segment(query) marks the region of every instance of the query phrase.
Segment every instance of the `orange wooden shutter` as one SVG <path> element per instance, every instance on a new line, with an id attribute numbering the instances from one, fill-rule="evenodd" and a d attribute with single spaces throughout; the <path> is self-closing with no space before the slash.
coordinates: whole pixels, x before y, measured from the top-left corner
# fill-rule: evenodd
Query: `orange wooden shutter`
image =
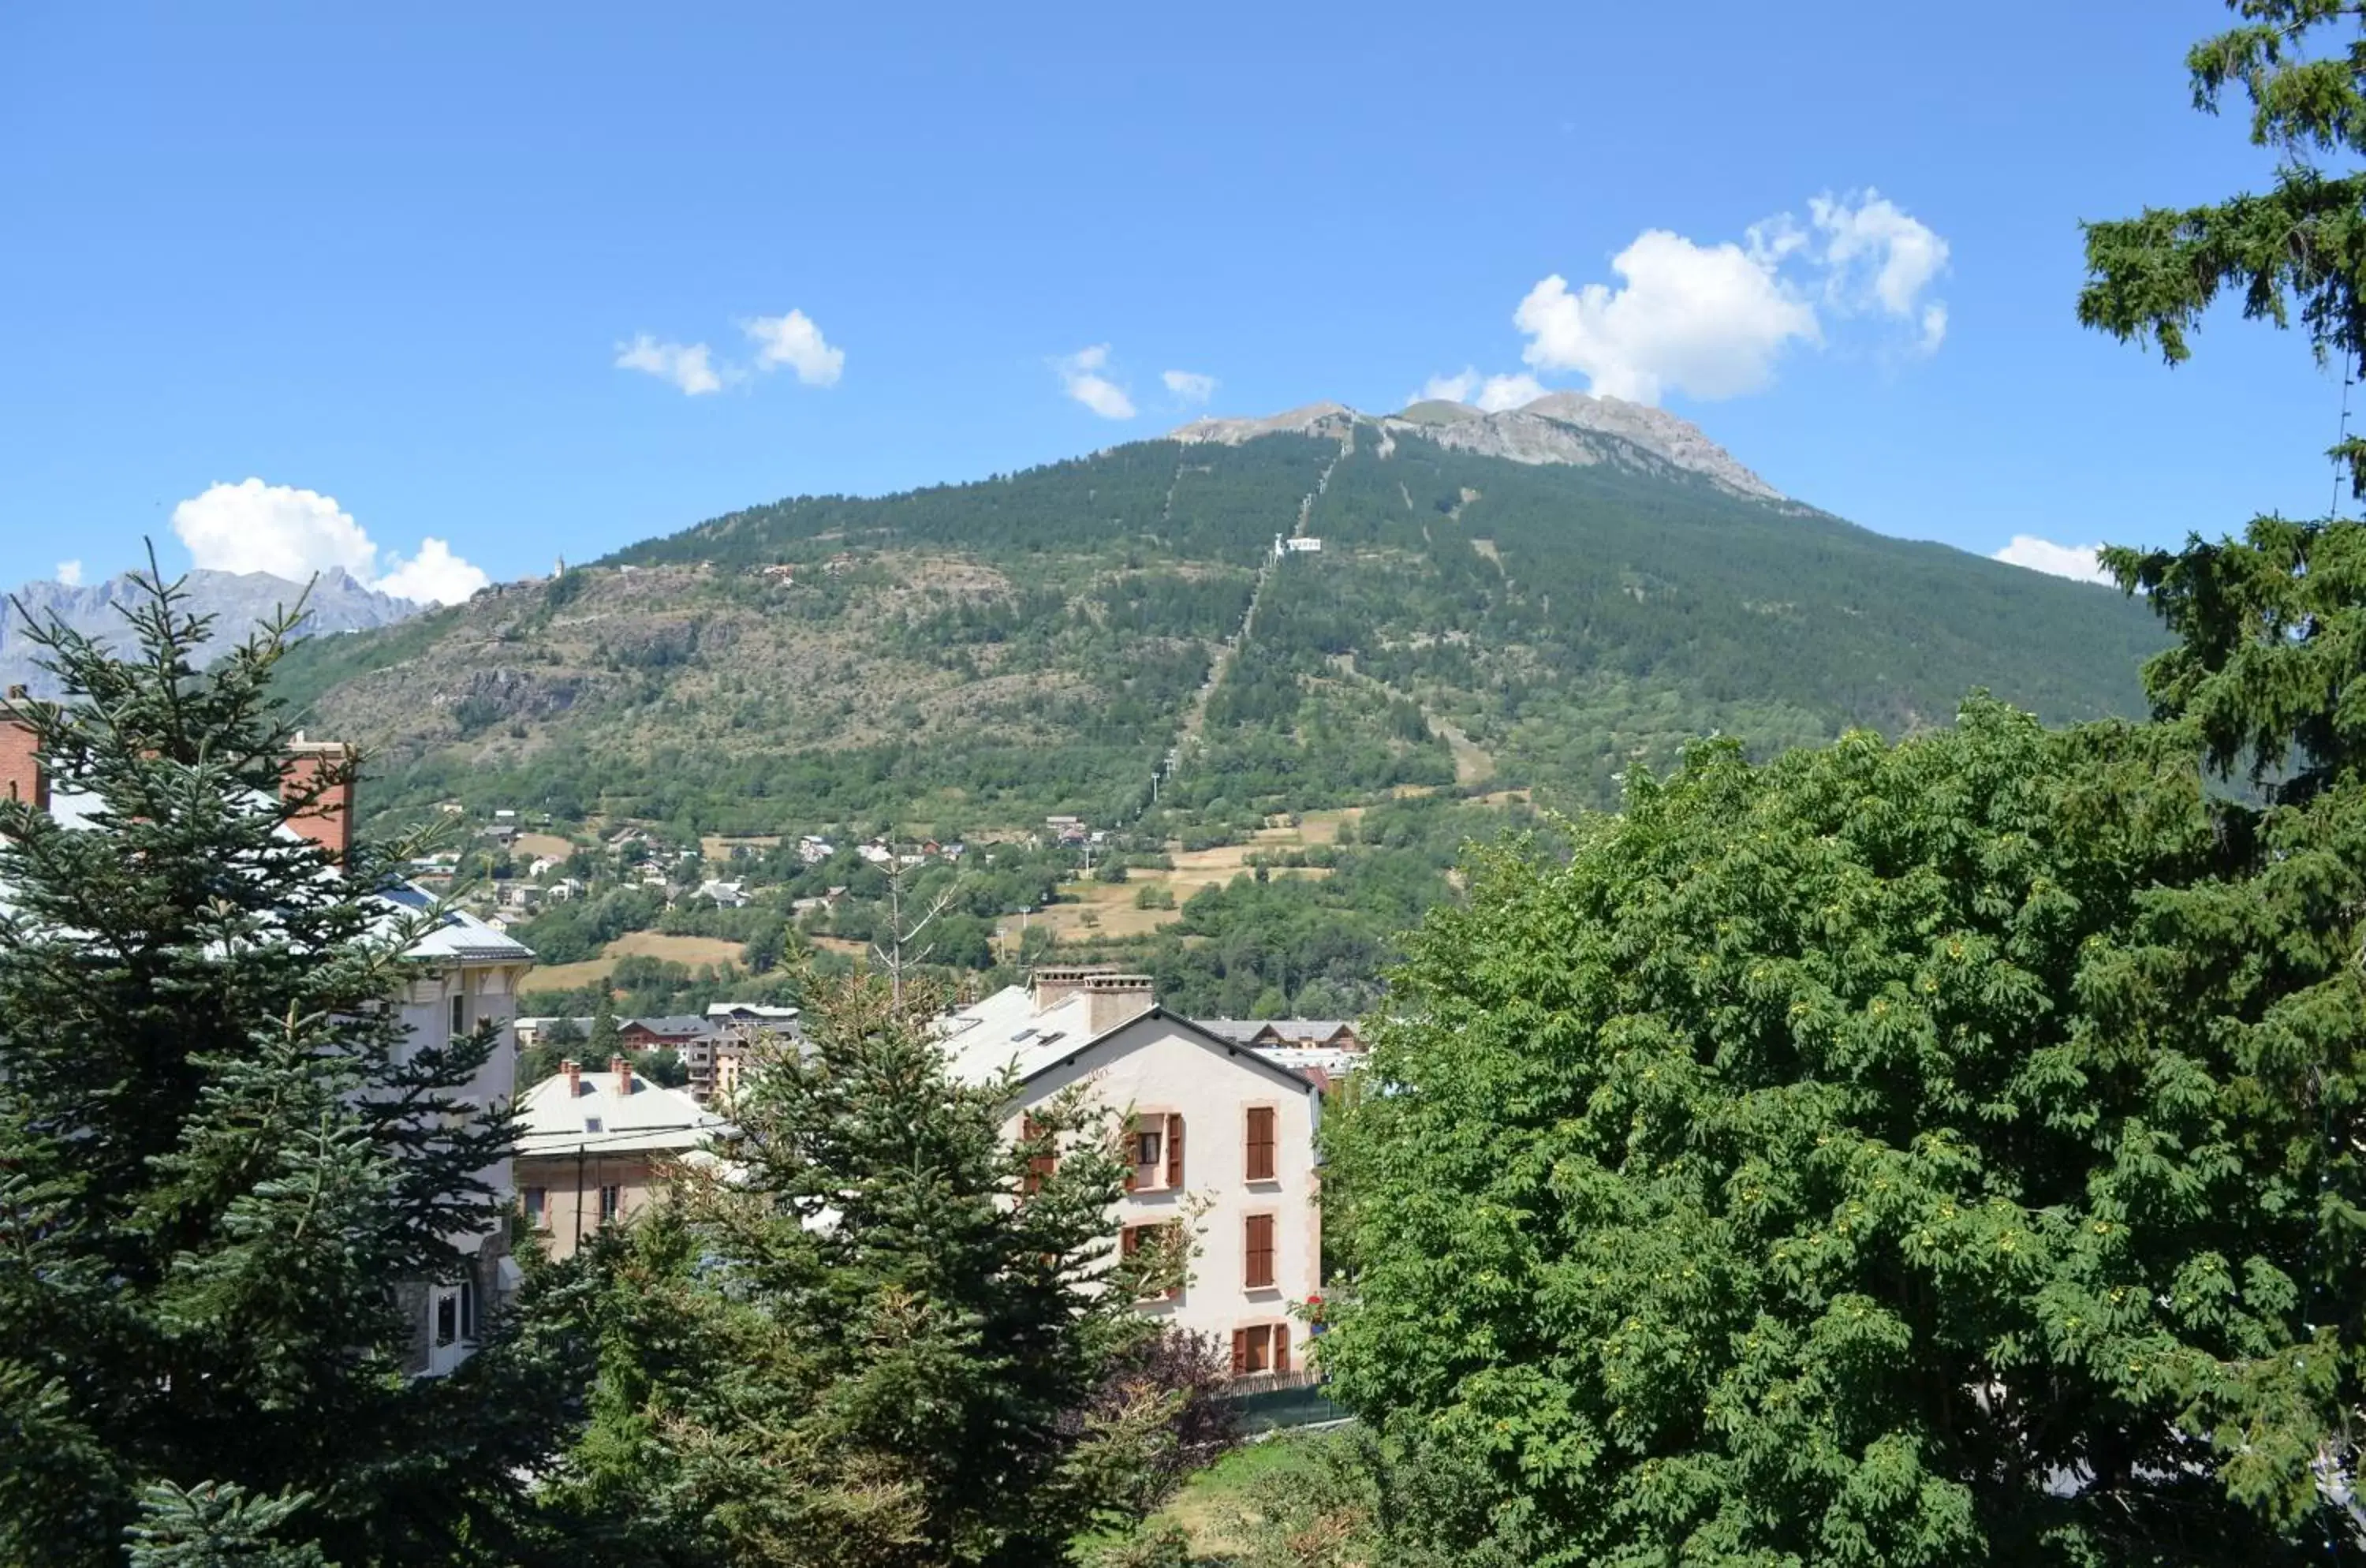
<path id="1" fill-rule="evenodd" d="M 1166 1117 L 1166 1184 L 1169 1190 L 1181 1190 L 1184 1184 L 1184 1119 L 1180 1113 L 1171 1113 Z"/>
<path id="2" fill-rule="evenodd" d="M 1031 1156 L 1023 1188 L 1024 1191 L 1030 1194 L 1039 1191 L 1044 1180 L 1056 1170 L 1057 1154 L 1045 1153 Z M 1022 1117 L 1021 1141 L 1032 1141 L 1043 1135 L 1043 1125 L 1030 1114 Z"/>
<path id="3" fill-rule="evenodd" d="M 1135 1191 L 1138 1184 L 1140 1118 L 1128 1120 L 1124 1126 L 1124 1137 L 1121 1154 L 1124 1163 L 1123 1190 L 1128 1192 Z"/>
<path id="4" fill-rule="evenodd" d="M 1241 1376 L 1246 1372 L 1248 1362 L 1248 1330 L 1236 1328 L 1232 1334 L 1231 1368 L 1233 1375 Z"/>
<path id="5" fill-rule="evenodd" d="M 1270 1107 L 1253 1107 L 1247 1111 L 1247 1179 L 1256 1181 L 1276 1179 L 1276 1111 Z"/>
<path id="6" fill-rule="evenodd" d="M 1121 1257 L 1131 1258 L 1139 1253 L 1141 1247 L 1142 1227 L 1130 1226 L 1121 1229 Z"/>
<path id="7" fill-rule="evenodd" d="M 1290 1371 L 1290 1331 L 1287 1325 L 1277 1325 L 1273 1329 L 1272 1371 L 1284 1372 Z"/>
<path id="8" fill-rule="evenodd" d="M 1245 1221 L 1245 1284 L 1252 1288 L 1270 1287 L 1274 1282 L 1273 1235 L 1274 1220 L 1270 1214 L 1249 1215 Z"/>

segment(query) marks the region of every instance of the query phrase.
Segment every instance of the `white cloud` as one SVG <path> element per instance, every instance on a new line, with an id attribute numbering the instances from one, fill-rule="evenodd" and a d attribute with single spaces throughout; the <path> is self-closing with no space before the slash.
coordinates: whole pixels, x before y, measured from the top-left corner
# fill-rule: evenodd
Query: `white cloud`
<path id="1" fill-rule="evenodd" d="M 1991 558 L 2056 576 L 2116 586 L 2116 580 L 2099 564 L 2100 544 L 2067 546 L 2029 535 L 2015 535 L 2004 547 L 1995 552 Z"/>
<path id="2" fill-rule="evenodd" d="M 659 342 L 646 333 L 638 334 L 628 344 L 618 344 L 614 367 L 640 371 L 672 383 L 686 395 L 696 396 L 721 390 L 725 380 L 711 363 L 709 346 L 703 343 L 686 345 L 671 342 Z"/>
<path id="3" fill-rule="evenodd" d="M 1218 385 L 1217 378 L 1206 374 L 1170 369 L 1162 373 L 1162 380 L 1171 393 L 1187 403 L 1205 403 L 1211 398 Z"/>
<path id="4" fill-rule="evenodd" d="M 792 309 L 783 316 L 756 317 L 742 323 L 743 332 L 758 345 L 757 368 L 767 371 L 785 365 L 793 369 L 801 383 L 827 388 L 839 382 L 845 361 L 845 351 L 828 344 L 817 325 L 800 310 Z"/>
<path id="5" fill-rule="evenodd" d="M 1928 297 L 1947 266 L 1947 241 L 1876 190 L 1810 199 L 1808 222 L 1784 211 L 1748 227 L 1741 241 L 1703 243 L 1666 230 L 1646 230 L 1610 261 L 1615 280 L 1574 286 L 1560 273 L 1543 277 L 1518 304 L 1513 322 L 1527 340 L 1522 357 L 1536 375 L 1582 374 L 1594 393 L 1652 403 L 1672 393 L 1709 400 L 1760 391 L 1772 383 L 1783 355 L 1798 345 L 1823 346 L 1830 330 L 1850 317 L 1895 324 L 1883 329 L 1925 355 L 1943 344 L 1950 321 L 1944 302 Z M 1482 378 L 1469 369 L 1458 376 L 1433 378 L 1422 395 L 1513 407 L 1543 390 L 1534 378 Z"/>
<path id="6" fill-rule="evenodd" d="M 1704 247 L 1673 232 L 1649 230 L 1611 261 L 1622 285 L 1589 284 L 1573 293 L 1560 275 L 1549 276 L 1533 288 L 1515 311 L 1515 325 L 1530 339 L 1522 357 L 1538 370 L 1583 372 L 1595 393 L 1654 404 L 1669 390 L 1709 400 L 1760 390 L 1773 379 L 1774 358 L 1793 341 L 1818 342 L 1821 335 L 1813 308 L 1777 276 L 1775 261 L 1730 243 Z"/>
<path id="7" fill-rule="evenodd" d="M 1936 232 L 1869 187 L 1855 197 L 1820 196 L 1808 202 L 1812 221 L 1824 241 L 1819 257 L 1826 271 L 1825 298 L 1842 311 L 1876 310 L 1894 319 L 1920 321 L 1920 349 L 1934 350 L 1944 335 L 1946 317 L 1944 302 L 1922 302 L 1921 296 L 1944 270 L 1950 246 Z"/>
<path id="8" fill-rule="evenodd" d="M 58 561 L 56 568 L 56 580 L 62 585 L 68 587 L 79 586 L 83 581 L 84 565 L 79 558 Z"/>
<path id="9" fill-rule="evenodd" d="M 1450 376 L 1433 376 L 1407 400 L 1408 404 L 1425 400 L 1469 401 L 1481 381 L 1480 374 L 1472 367 Z"/>
<path id="10" fill-rule="evenodd" d="M 1066 395 L 1104 419 L 1122 420 L 1133 417 L 1136 409 L 1125 389 L 1101 374 L 1108 365 L 1110 347 L 1104 343 L 1053 360 L 1053 366 L 1062 379 Z"/>
<path id="11" fill-rule="evenodd" d="M 1548 389 L 1532 376 L 1523 373 L 1490 376 L 1479 387 L 1475 400 L 1476 406 L 1489 413 L 1520 408 L 1546 395 Z"/>
<path id="12" fill-rule="evenodd" d="M 1482 377 L 1475 368 L 1468 367 L 1458 374 L 1433 376 L 1406 402 L 1440 400 L 1470 404 L 1489 412 L 1517 409 L 1547 394 L 1548 389 L 1535 377 L 1523 373 Z"/>
<path id="13" fill-rule="evenodd" d="M 363 579 L 371 576 L 377 548 L 360 525 L 332 498 L 308 489 L 266 484 L 257 477 L 236 484 L 216 483 L 197 496 L 177 503 L 171 523 L 198 568 L 234 572 L 263 572 L 299 581 L 333 565 Z"/>
<path id="14" fill-rule="evenodd" d="M 359 524 L 333 498 L 308 489 L 269 484 L 252 477 L 237 484 L 217 483 L 175 507 L 171 524 L 197 568 L 235 572 L 264 572 L 299 582 L 332 568 L 342 569 L 364 583 L 399 597 L 447 604 L 465 598 L 490 581 L 482 570 L 453 554 L 445 540 L 429 536 L 408 560 L 389 555 L 386 576 L 377 573 L 378 548 Z"/>
<path id="15" fill-rule="evenodd" d="M 465 600 L 490 582 L 487 572 L 454 554 L 445 539 L 426 536 L 417 552 L 406 560 L 389 558 L 389 570 L 373 584 L 379 592 L 420 603 L 452 604 Z"/>

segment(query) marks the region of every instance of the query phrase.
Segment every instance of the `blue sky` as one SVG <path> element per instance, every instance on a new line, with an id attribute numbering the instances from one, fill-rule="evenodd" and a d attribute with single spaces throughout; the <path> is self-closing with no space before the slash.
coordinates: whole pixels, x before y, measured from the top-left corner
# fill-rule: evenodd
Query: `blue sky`
<path id="1" fill-rule="evenodd" d="M 218 562 L 345 559 L 398 582 L 449 591 L 468 574 L 422 541 L 506 579 L 790 492 L 878 491 L 980 476 L 1159 433 L 1196 412 L 1265 412 L 1326 397 L 1380 411 L 1459 371 L 1655 394 L 1786 491 L 1876 528 L 1993 552 L 2012 537 L 2157 542 L 2326 504 L 2340 388 L 2294 336 L 2214 317 L 2181 370 L 2077 328 L 2080 220 L 2217 197 L 2266 175 L 2238 125 L 2191 110 L 2180 56 L 2226 14 L 2205 0 L 1616 6 L 16 6 L 0 13 L 0 581 L 120 570 L 152 535 L 167 564 Z M 1166 371 L 1214 378 L 1204 406 L 1167 389 Z"/>

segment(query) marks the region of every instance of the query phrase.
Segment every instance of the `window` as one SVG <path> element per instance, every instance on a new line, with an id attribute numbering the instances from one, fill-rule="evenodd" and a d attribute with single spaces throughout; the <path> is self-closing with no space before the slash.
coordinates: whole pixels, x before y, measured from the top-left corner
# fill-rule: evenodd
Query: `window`
<path id="1" fill-rule="evenodd" d="M 535 1186 L 524 1189 L 523 1194 L 524 1213 L 530 1224 L 538 1229 L 548 1227 L 547 1194 L 546 1188 Z"/>
<path id="2" fill-rule="evenodd" d="M 1131 1168 L 1126 1179 L 1126 1190 L 1180 1190 L 1184 1184 L 1183 1146 L 1183 1117 L 1178 1113 L 1139 1114 L 1133 1121 L 1130 1135 Z"/>
<path id="3" fill-rule="evenodd" d="M 449 1035 L 456 1039 L 465 1036 L 468 1032 L 468 999 L 465 993 L 456 993 L 449 998 Z"/>
<path id="4" fill-rule="evenodd" d="M 603 1119 L 596 1116 L 587 1116 L 584 1120 L 584 1131 L 588 1134 L 597 1134 L 602 1132 L 603 1127 Z"/>
<path id="5" fill-rule="evenodd" d="M 448 1347 L 456 1342 L 459 1335 L 459 1303 L 457 1291 L 438 1291 L 435 1305 L 435 1323 L 434 1340 L 437 1347 Z"/>
<path id="6" fill-rule="evenodd" d="M 1287 1324 L 1273 1324 L 1235 1329 L 1233 1334 L 1232 1355 L 1232 1372 L 1235 1377 L 1290 1371 L 1290 1331 Z"/>
<path id="7" fill-rule="evenodd" d="M 1175 1245 L 1171 1221 L 1121 1227 L 1121 1256 L 1126 1258 L 1134 1258 L 1145 1248 L 1163 1249 Z M 1180 1299 L 1182 1292 L 1180 1279 L 1174 1284 L 1139 1298 L 1143 1301 Z"/>
<path id="8" fill-rule="evenodd" d="M 1278 1177 L 1277 1154 L 1277 1111 L 1271 1107 L 1250 1107 L 1246 1112 L 1245 1145 L 1246 1151 L 1246 1180 L 1253 1182 L 1276 1180 Z"/>
<path id="9" fill-rule="evenodd" d="M 1268 1213 L 1248 1215 L 1245 1222 L 1245 1284 L 1249 1289 L 1269 1288 L 1275 1284 L 1274 1232 L 1274 1216 Z"/>
<path id="10" fill-rule="evenodd" d="M 614 1185 L 603 1185 L 599 1190 L 599 1219 L 603 1224 L 614 1221 L 619 1212 L 621 1197 L 621 1188 Z"/>

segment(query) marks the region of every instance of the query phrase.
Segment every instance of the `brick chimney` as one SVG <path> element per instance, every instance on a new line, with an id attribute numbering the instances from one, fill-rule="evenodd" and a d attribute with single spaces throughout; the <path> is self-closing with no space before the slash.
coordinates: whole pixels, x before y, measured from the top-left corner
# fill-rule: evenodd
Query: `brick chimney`
<path id="1" fill-rule="evenodd" d="M 353 748 L 342 742 L 306 742 L 299 734 L 282 767 L 282 799 L 290 800 L 317 787 L 322 790 L 313 806 L 289 819 L 289 827 L 330 852 L 340 866 L 350 865 L 353 848 Z"/>
<path id="2" fill-rule="evenodd" d="M 1150 976 L 1105 973 L 1087 976 L 1083 987 L 1087 997 L 1087 1029 L 1095 1037 L 1149 1010 L 1155 1002 L 1153 981 Z"/>
<path id="3" fill-rule="evenodd" d="M 48 782 L 37 754 L 35 734 L 29 723 L 12 713 L 0 713 L 0 798 L 21 799 L 39 810 L 48 805 Z M 6 697 L 11 705 L 22 704 L 28 694 L 22 684 L 8 687 Z"/>
<path id="4" fill-rule="evenodd" d="M 570 1100 L 580 1097 L 581 1090 L 580 1076 L 581 1068 L 578 1061 L 570 1057 L 564 1061 L 563 1069 L 568 1084 L 568 1097 Z"/>
<path id="5" fill-rule="evenodd" d="M 1035 968 L 1031 976 L 1031 991 L 1034 1010 L 1039 1014 L 1058 1006 L 1083 989 L 1093 977 L 1110 973 L 1113 965 L 1047 965 Z"/>
<path id="6" fill-rule="evenodd" d="M 615 1076 L 616 1085 L 615 1092 L 621 1097 L 630 1097 L 634 1091 L 633 1070 L 629 1060 L 621 1055 L 611 1057 L 610 1067 Z"/>

